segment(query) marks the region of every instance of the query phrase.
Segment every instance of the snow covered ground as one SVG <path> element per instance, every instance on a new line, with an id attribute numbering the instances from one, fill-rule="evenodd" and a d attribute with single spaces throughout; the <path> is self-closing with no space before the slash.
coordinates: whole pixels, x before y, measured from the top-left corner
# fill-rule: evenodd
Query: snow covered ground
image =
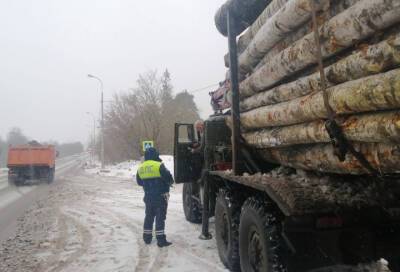
<path id="1" fill-rule="evenodd" d="M 142 225 L 144 214 L 143 192 L 141 187 L 137 186 L 133 178 L 140 162 L 131 161 L 107 167 L 106 171 L 100 169 L 99 164 L 95 167 L 90 168 L 62 176 L 53 184 L 47 197 L 38 201 L 20 218 L 16 236 L 9 239 L 0 246 L 0 272 L 14 271 L 23 272 L 33 271 L 48 272 L 69 271 L 73 272 L 140 271 L 154 271 L 227 271 L 219 259 L 215 240 L 204 241 L 198 239 L 202 226 L 189 223 L 185 220 L 182 207 L 182 185 L 176 185 L 172 188 L 166 224 L 167 238 L 174 244 L 167 248 L 158 248 L 154 240 L 151 245 L 145 245 L 142 240 Z M 361 266 L 353 270 L 344 269 L 339 271 L 367 271 L 378 272 L 389 271 L 383 261 L 369 266 Z M 161 156 L 167 168 L 173 171 L 173 161 L 171 156 Z M 211 219 L 210 230 L 214 235 L 214 225 Z"/>
<path id="2" fill-rule="evenodd" d="M 141 162 L 141 161 L 130 160 L 128 161 L 113 165 L 107 167 L 105 171 L 101 171 L 100 166 L 100 162 L 94 163 L 93 167 L 88 166 L 87 172 L 93 174 L 99 174 L 103 176 L 125 178 L 130 179 L 134 177 Z M 173 156 L 165 155 L 159 155 L 162 161 L 166 167 L 171 173 L 173 176 L 174 172 L 174 167 Z"/>
<path id="3" fill-rule="evenodd" d="M 144 214 L 143 192 L 141 187 L 137 186 L 132 178 L 137 168 L 138 162 L 127 162 L 109 167 L 105 173 L 98 168 L 88 169 L 77 174 L 67 176 L 53 184 L 48 197 L 37 202 L 20 220 L 17 236 L 10 239 L 0 247 L 0 271 L 166 271 L 226 271 L 219 260 L 215 240 L 203 241 L 198 239 L 201 226 L 186 222 L 182 208 L 181 185 L 172 188 L 166 224 L 167 238 L 174 244 L 167 248 L 158 248 L 155 242 L 148 246 L 142 242 L 142 225 Z M 173 166 L 171 157 L 163 157 L 166 167 L 172 170 Z"/>

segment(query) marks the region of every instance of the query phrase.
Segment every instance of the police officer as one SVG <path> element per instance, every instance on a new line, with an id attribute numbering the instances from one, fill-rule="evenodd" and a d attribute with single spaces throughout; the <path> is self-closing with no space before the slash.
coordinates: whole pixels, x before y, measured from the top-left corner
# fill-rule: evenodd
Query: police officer
<path id="1" fill-rule="evenodd" d="M 154 218 L 156 222 L 156 231 L 157 245 L 160 247 L 168 246 L 172 244 L 166 240 L 165 229 L 165 223 L 168 203 L 169 195 L 169 190 L 173 183 L 173 179 L 171 173 L 166 168 L 162 162 L 156 149 L 151 147 L 145 150 L 144 162 L 139 166 L 136 178 L 137 184 L 143 187 L 145 194 L 144 198 L 145 206 L 145 214 L 143 234 L 143 239 L 146 244 L 150 244 L 152 240 Z"/>

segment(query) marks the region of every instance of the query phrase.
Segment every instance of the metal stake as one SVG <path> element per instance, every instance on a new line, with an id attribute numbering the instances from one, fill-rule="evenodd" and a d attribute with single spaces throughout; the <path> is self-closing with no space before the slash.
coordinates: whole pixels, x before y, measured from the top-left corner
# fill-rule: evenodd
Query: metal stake
<path id="1" fill-rule="evenodd" d="M 231 10 L 229 10 L 227 15 L 228 43 L 229 48 L 230 68 L 230 78 L 231 84 L 232 104 L 231 108 L 232 128 L 232 161 L 233 171 L 235 175 L 239 175 L 239 164 L 240 136 L 240 120 L 239 97 L 239 90 L 238 69 L 237 48 L 236 39 L 236 35 L 234 16 Z"/>
<path id="2" fill-rule="evenodd" d="M 206 170 L 202 172 L 201 183 L 204 184 L 203 202 L 202 217 L 202 231 L 200 237 L 199 235 L 199 239 L 204 240 L 208 240 L 212 239 L 212 235 L 209 232 L 209 194 L 210 194 L 209 190 L 208 171 Z"/>

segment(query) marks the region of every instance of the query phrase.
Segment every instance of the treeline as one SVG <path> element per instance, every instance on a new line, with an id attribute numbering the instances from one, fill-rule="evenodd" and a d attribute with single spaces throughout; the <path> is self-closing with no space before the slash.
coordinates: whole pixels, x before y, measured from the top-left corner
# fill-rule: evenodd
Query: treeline
<path id="1" fill-rule="evenodd" d="M 5 141 L 0 136 L 0 167 L 5 167 L 7 162 L 8 147 L 11 145 L 17 145 L 26 144 L 32 140 L 22 132 L 21 128 L 12 128 L 7 134 Z M 57 142 L 53 141 L 46 142 L 41 142 L 41 144 L 50 144 L 55 145 L 57 151 L 59 151 L 59 157 L 69 156 L 75 154 L 81 153 L 84 151 L 84 147 L 81 142 L 65 143 L 61 144 Z"/>
<path id="2" fill-rule="evenodd" d="M 80 142 L 76 142 L 66 143 L 60 144 L 56 142 L 50 143 L 54 145 L 55 145 L 56 149 L 59 153 L 59 157 L 71 156 L 72 155 L 81 153 L 84 151 L 84 147 L 82 143 Z"/>
<path id="3" fill-rule="evenodd" d="M 143 154 L 142 149 L 142 140 L 152 140 L 161 154 L 173 154 L 174 123 L 179 122 L 187 122 L 192 123 L 199 119 L 198 110 L 192 95 L 185 91 L 178 93 L 174 96 L 170 73 L 166 69 L 160 77 L 156 71 L 150 71 L 139 76 L 136 87 L 127 92 L 116 94 L 108 105 L 105 115 L 105 158 L 107 162 L 118 162 L 130 159 L 138 159 Z M 98 153 L 100 141 L 97 141 L 97 151 Z"/>

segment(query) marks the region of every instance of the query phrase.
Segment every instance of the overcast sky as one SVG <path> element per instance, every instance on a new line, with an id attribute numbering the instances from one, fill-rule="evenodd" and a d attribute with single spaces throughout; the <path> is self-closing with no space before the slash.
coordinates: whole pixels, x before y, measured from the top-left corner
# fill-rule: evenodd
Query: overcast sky
<path id="1" fill-rule="evenodd" d="M 225 0 L 15 0 L 0 0 L 0 136 L 4 138 L 9 129 L 15 126 L 20 127 L 27 136 L 40 141 L 52 139 L 62 142 L 78 140 L 86 142 L 93 122 L 85 112 L 90 111 L 98 116 L 100 104 L 99 83 L 86 77 L 88 73 L 96 75 L 104 81 L 105 100 L 111 98 L 113 93 L 135 87 L 137 75 L 156 68 L 161 73 L 166 67 L 170 71 L 175 91 L 186 89 L 190 91 L 221 81 L 224 77 L 223 55 L 227 50 L 227 40 L 219 34 L 214 26 L 214 13 Z M 195 101 L 199 107 L 203 118 L 211 113 L 208 94 L 214 88 L 195 93 Z"/>

